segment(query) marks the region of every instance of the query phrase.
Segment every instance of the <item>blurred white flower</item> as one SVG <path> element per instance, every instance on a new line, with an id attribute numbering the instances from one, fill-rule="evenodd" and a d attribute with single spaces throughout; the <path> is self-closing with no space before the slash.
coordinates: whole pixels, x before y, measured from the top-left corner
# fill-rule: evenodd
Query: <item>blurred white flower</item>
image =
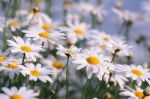
<path id="1" fill-rule="evenodd" d="M 5 92 L 0 94 L 0 99 L 37 99 L 38 93 L 37 93 L 32 90 L 28 89 L 25 87 L 20 87 L 19 89 L 16 87 L 11 87 L 10 89 L 5 87 L 4 88 L 3 86 L 2 91 Z"/>
<path id="2" fill-rule="evenodd" d="M 41 67 L 41 64 L 39 64 L 35 65 L 30 63 L 31 64 L 26 64 L 26 65 L 21 67 L 22 71 L 21 69 L 21 74 L 22 72 L 23 76 L 29 75 L 29 80 L 37 81 L 38 79 L 43 82 L 46 83 L 47 81 L 52 83 L 53 81 L 51 77 L 48 75 L 52 75 L 53 74 L 53 70 L 45 68 L 46 67 Z"/>

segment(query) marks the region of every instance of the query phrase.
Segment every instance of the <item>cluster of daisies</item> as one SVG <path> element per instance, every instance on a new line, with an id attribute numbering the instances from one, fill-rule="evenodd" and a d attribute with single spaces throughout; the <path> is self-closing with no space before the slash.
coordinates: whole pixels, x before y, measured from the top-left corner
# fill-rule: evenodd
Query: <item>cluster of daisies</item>
<path id="1" fill-rule="evenodd" d="M 118 31 L 120 35 L 111 35 L 97 28 L 101 26 L 104 20 L 104 16 L 108 14 L 103 7 L 95 6 L 89 3 L 79 2 L 74 4 L 70 1 L 64 1 L 63 7 L 64 13 L 64 20 L 61 22 L 54 20 L 40 8 L 40 4 L 44 4 L 40 0 L 30 1 L 31 5 L 35 3 L 36 7 L 33 7 L 30 11 L 18 9 L 20 10 L 16 12 L 15 18 L 8 18 L 8 15 L 3 19 L 1 19 L 0 30 L 3 34 L 1 39 L 2 45 L 0 51 L 0 99 L 120 99 L 123 97 L 128 97 L 128 99 L 150 99 L 150 72 L 148 64 L 136 64 L 133 60 L 134 56 L 133 47 L 128 41 L 131 41 L 128 29 L 135 24 L 135 22 L 142 17 L 130 12 L 121 10 L 122 2 L 118 0 L 112 10 L 118 16 L 121 21 L 120 24 L 121 28 Z M 92 22 L 88 22 L 91 20 L 87 20 L 87 16 L 92 16 Z M 75 9 L 77 13 L 70 13 Z M 99 0 L 98 4 L 102 4 Z M 137 41 L 141 40 L 140 37 Z"/>

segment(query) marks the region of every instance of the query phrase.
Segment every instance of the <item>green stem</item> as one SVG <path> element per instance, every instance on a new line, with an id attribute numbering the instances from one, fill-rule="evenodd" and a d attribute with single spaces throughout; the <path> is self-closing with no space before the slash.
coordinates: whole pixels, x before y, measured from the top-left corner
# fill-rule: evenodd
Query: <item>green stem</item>
<path id="1" fill-rule="evenodd" d="M 11 4 L 13 0 L 9 0 L 8 9 L 7 9 L 5 17 L 7 18 L 5 18 L 4 29 L 3 34 L 4 32 L 3 36 L 2 40 L 3 38 L 3 50 L 5 51 L 7 47 L 7 43 L 6 34 L 6 28 L 8 16 L 11 5 Z"/>
<path id="2" fill-rule="evenodd" d="M 90 80 L 91 79 L 87 79 L 86 83 L 85 83 L 83 92 L 80 98 L 81 99 L 83 99 L 87 86 Z"/>
<path id="3" fill-rule="evenodd" d="M 66 71 L 66 99 L 69 99 L 69 65 L 68 67 L 69 60 L 69 56 L 67 56 Z"/>
<path id="4" fill-rule="evenodd" d="M 115 51 L 115 54 L 114 52 L 113 56 L 111 60 L 111 63 L 114 61 L 117 54 L 117 51 Z"/>
<path id="5" fill-rule="evenodd" d="M 26 78 L 26 87 L 28 88 L 29 79 L 29 75 L 27 75 Z"/>
<path id="6" fill-rule="evenodd" d="M 96 96 L 100 86 L 101 86 L 101 83 L 99 81 L 97 84 L 94 92 L 95 92 L 94 96 Z"/>
<path id="7" fill-rule="evenodd" d="M 24 65 L 25 55 L 25 53 L 23 53 L 22 64 L 23 65 Z"/>

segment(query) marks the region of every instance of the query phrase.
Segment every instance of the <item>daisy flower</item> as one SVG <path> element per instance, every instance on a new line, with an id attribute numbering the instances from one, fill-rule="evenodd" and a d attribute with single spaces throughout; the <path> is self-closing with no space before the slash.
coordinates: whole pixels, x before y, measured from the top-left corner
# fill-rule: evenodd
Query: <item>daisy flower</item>
<path id="1" fill-rule="evenodd" d="M 37 56 L 38 57 L 41 57 L 38 52 L 44 50 L 40 47 L 42 46 L 31 44 L 30 38 L 29 40 L 28 38 L 25 42 L 21 37 L 16 36 L 18 37 L 13 36 L 15 37 L 13 37 L 15 41 L 9 40 L 7 40 L 10 47 L 10 51 L 13 53 L 19 53 L 17 52 L 24 53 L 27 59 L 29 59 L 27 58 L 34 60 L 32 61 L 36 61 Z"/>
<path id="2" fill-rule="evenodd" d="M 5 52 L 0 51 L 0 63 L 2 63 L 6 61 L 7 59 L 8 52 L 7 51 Z"/>
<path id="3" fill-rule="evenodd" d="M 141 82 L 145 82 L 146 81 L 150 86 L 150 80 L 149 79 L 150 77 L 149 76 L 150 74 L 149 69 L 146 69 L 141 66 L 142 65 L 137 65 L 125 66 L 123 65 L 119 67 L 123 70 L 124 70 L 124 72 L 126 76 L 126 77 L 130 78 L 135 81 L 136 81 L 139 86 L 143 83 Z"/>
<path id="4" fill-rule="evenodd" d="M 7 24 L 8 28 L 9 26 L 10 28 L 13 32 L 16 31 L 16 30 L 21 28 L 21 25 L 19 20 L 17 19 L 11 19 L 9 20 L 8 20 Z"/>
<path id="5" fill-rule="evenodd" d="M 120 94 L 121 96 L 128 96 L 129 98 L 128 99 L 150 99 L 150 97 L 149 96 L 146 96 L 144 97 L 143 89 L 140 88 L 141 88 L 136 86 L 136 89 L 135 90 L 131 89 L 131 88 L 127 87 L 127 89 L 122 90 L 122 92 L 120 92 Z M 144 97 L 144 98 L 143 97 Z"/>
<path id="6" fill-rule="evenodd" d="M 21 61 L 22 60 L 18 59 L 11 58 L 9 59 L 5 62 L 2 63 L 2 67 L 1 67 L 0 71 L 3 71 L 4 74 L 9 76 L 10 79 L 13 79 L 16 74 L 17 76 L 20 72 Z"/>
<path id="7" fill-rule="evenodd" d="M 58 45 L 58 47 L 56 49 L 58 50 L 57 54 L 64 57 L 68 56 L 71 57 L 75 57 L 77 53 L 81 52 L 80 51 L 80 49 L 74 46 L 72 46 L 68 48 L 63 47 L 62 45 Z"/>
<path id="8" fill-rule="evenodd" d="M 73 18 L 69 18 L 69 15 L 66 20 L 67 20 L 67 26 L 69 27 L 64 27 L 60 28 L 61 30 L 67 32 L 65 33 L 69 33 L 66 35 L 70 35 L 69 34 L 74 36 L 76 38 L 80 40 L 84 39 L 86 36 L 86 34 L 88 30 L 89 26 L 85 23 L 80 22 L 79 18 L 74 18 L 75 17 L 77 16 L 74 16 Z"/>
<path id="9" fill-rule="evenodd" d="M 44 68 L 46 67 L 41 67 L 41 64 L 39 64 L 35 65 L 30 63 L 31 64 L 26 64 L 26 65 L 21 67 L 22 71 L 21 69 L 21 74 L 22 72 L 23 76 L 29 75 L 29 80 L 31 80 L 35 81 L 39 80 L 45 83 L 47 82 L 47 81 L 52 83 L 53 81 L 51 77 L 50 78 L 49 74 L 53 74 L 53 71 L 50 69 Z"/>
<path id="10" fill-rule="evenodd" d="M 109 48 L 109 50 L 113 55 L 115 52 L 116 55 L 121 56 L 129 56 L 130 52 L 130 50 L 132 47 L 126 44 L 125 41 L 124 41 L 120 39 L 113 38 L 112 46 Z"/>
<path id="11" fill-rule="evenodd" d="M 59 59 L 53 58 L 55 57 L 49 57 L 51 58 L 43 59 L 42 61 L 43 65 L 44 63 L 47 68 L 52 68 L 54 71 L 59 72 L 63 69 L 64 65 L 63 61 Z"/>
<path id="12" fill-rule="evenodd" d="M 73 63 L 77 65 L 77 70 L 79 70 L 86 67 L 86 69 L 87 75 L 89 79 L 92 77 L 92 74 L 95 74 L 99 72 L 101 68 L 102 70 L 104 65 L 105 67 L 105 61 L 108 59 L 102 56 L 104 55 L 99 54 L 98 51 L 93 50 L 95 49 L 91 49 L 89 50 L 84 50 L 80 53 L 75 56 L 77 57 L 74 57 Z"/>
<path id="13" fill-rule="evenodd" d="M 63 38 L 64 35 L 63 34 L 58 32 L 59 31 L 51 31 L 51 33 L 50 33 L 39 27 L 32 27 L 27 30 L 23 30 L 23 32 L 24 32 L 26 37 L 34 38 L 32 39 L 35 40 L 40 40 L 42 43 L 47 41 L 52 43 L 53 44 L 58 41 L 58 40 Z"/>
<path id="14" fill-rule="evenodd" d="M 5 92 L 0 94 L 0 99 L 37 99 L 38 94 L 33 91 L 33 90 L 28 89 L 25 87 L 20 87 L 19 89 L 15 87 L 13 87 L 9 88 L 11 89 L 4 87 L 3 86 L 2 91 Z"/>

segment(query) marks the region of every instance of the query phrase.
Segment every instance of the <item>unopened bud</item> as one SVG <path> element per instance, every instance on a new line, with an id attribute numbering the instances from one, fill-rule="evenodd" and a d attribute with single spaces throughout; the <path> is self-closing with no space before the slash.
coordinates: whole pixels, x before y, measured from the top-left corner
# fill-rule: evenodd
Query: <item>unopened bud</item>
<path id="1" fill-rule="evenodd" d="M 143 94 L 144 92 L 144 96 L 150 96 L 150 87 L 146 87 L 148 88 L 145 88 Z"/>

